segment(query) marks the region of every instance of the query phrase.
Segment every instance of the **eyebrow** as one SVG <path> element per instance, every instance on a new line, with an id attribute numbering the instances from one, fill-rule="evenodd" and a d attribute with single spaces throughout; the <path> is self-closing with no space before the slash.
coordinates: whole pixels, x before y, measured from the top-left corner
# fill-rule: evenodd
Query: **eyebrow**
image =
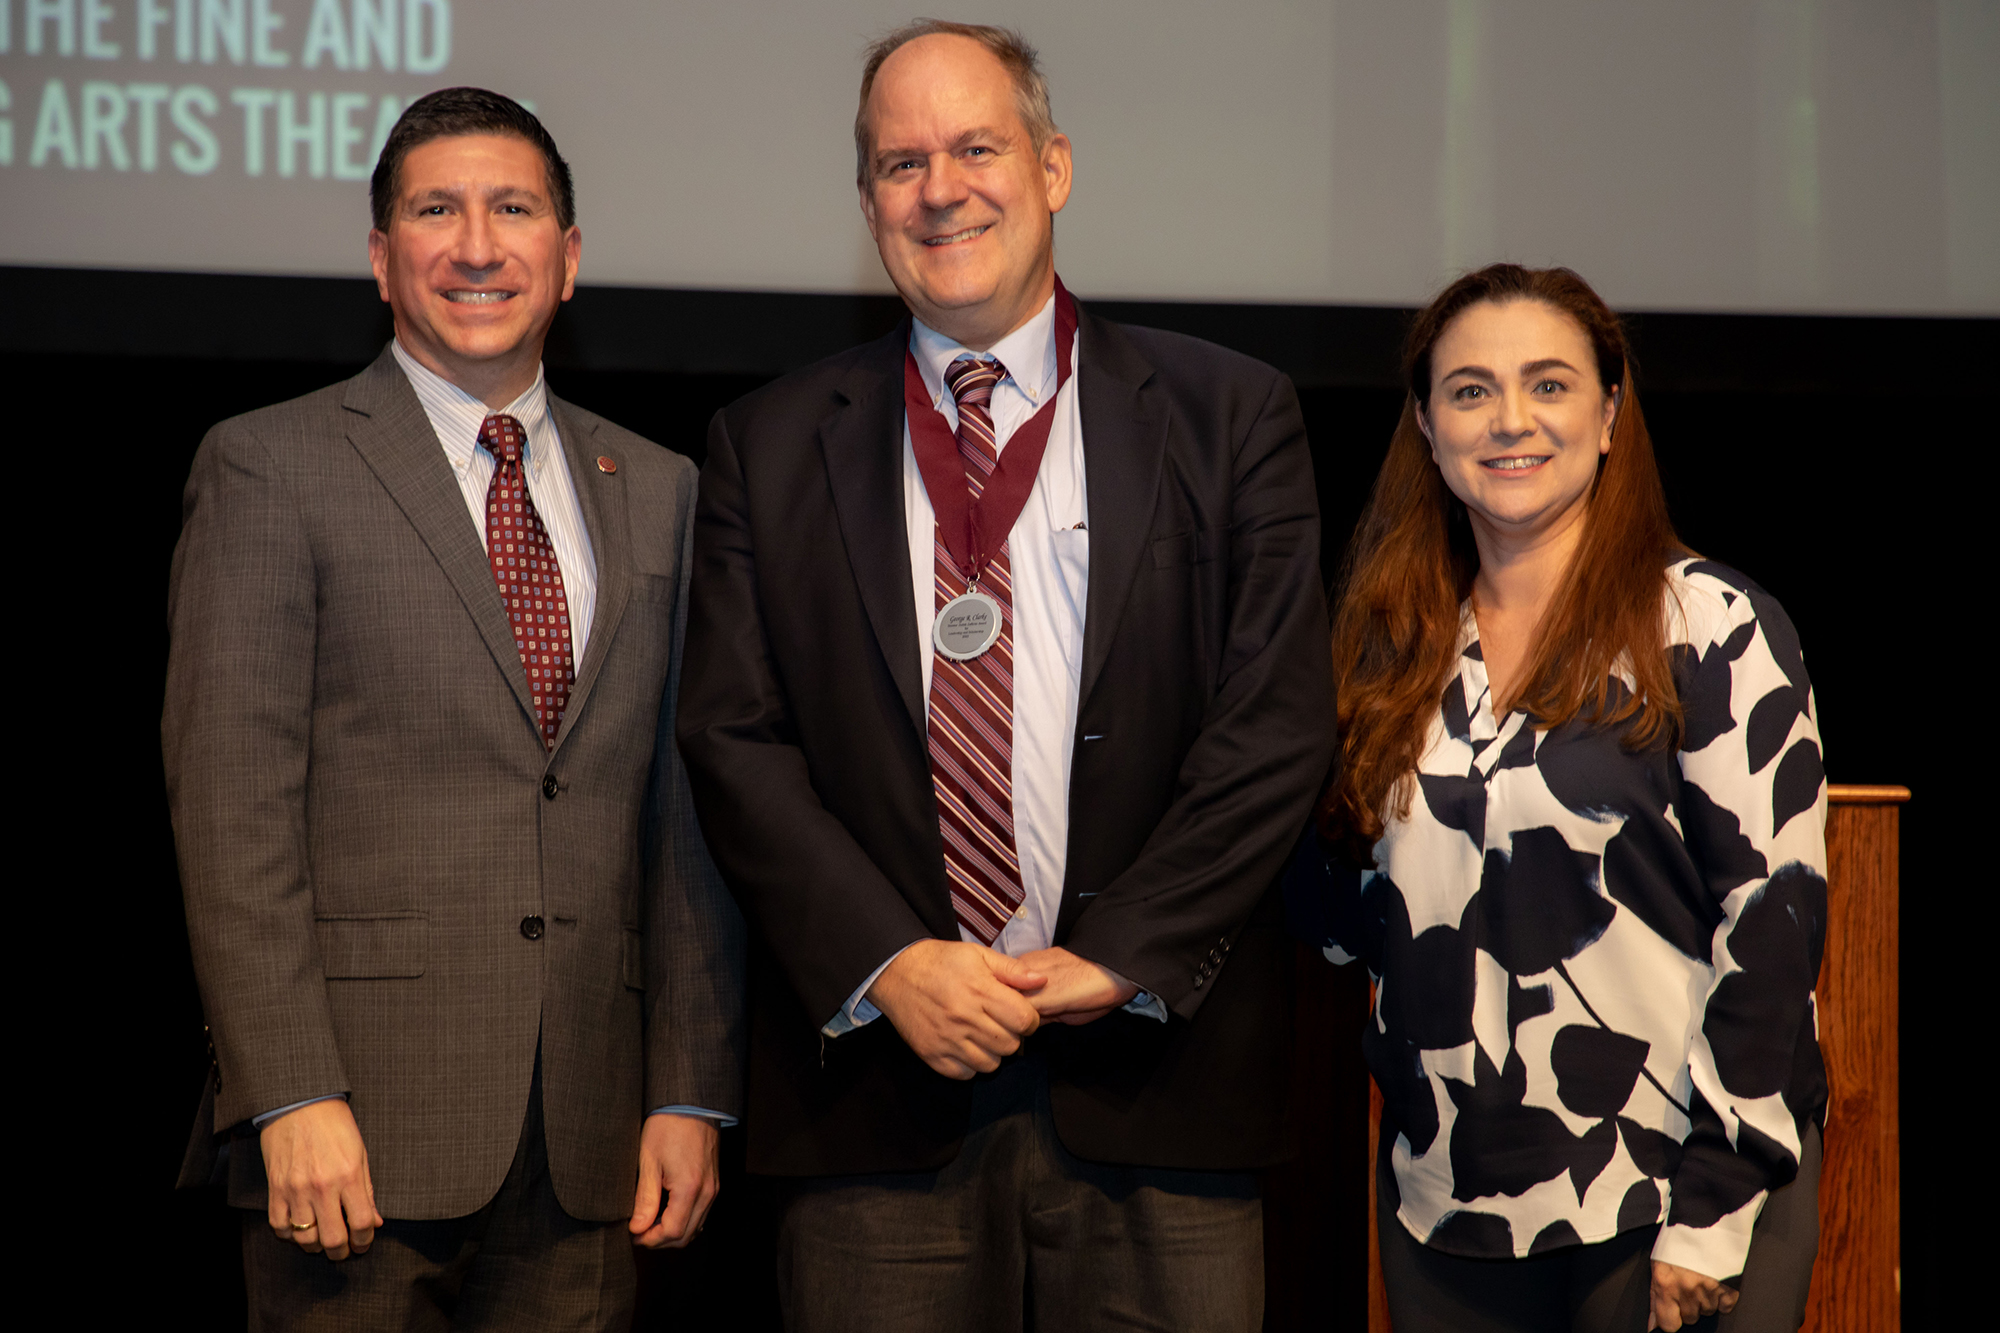
<path id="1" fill-rule="evenodd" d="M 459 187 L 440 186 L 411 197 L 410 204 L 417 205 L 433 202 L 457 202 L 466 198 L 466 191 Z M 545 202 L 544 196 L 530 187 L 515 185 L 505 185 L 494 188 L 483 197 L 489 199 L 522 198 L 540 203 Z"/>
<path id="2" fill-rule="evenodd" d="M 1545 358 L 1525 364 L 1521 369 L 1524 375 L 1532 375 L 1556 368 L 1567 370 L 1574 374 L 1582 374 L 1573 365 L 1560 358 Z M 1462 375 L 1471 376 L 1488 380 L 1497 380 L 1497 376 L 1485 366 L 1465 365 L 1447 372 L 1439 378 L 1448 379 Z"/>

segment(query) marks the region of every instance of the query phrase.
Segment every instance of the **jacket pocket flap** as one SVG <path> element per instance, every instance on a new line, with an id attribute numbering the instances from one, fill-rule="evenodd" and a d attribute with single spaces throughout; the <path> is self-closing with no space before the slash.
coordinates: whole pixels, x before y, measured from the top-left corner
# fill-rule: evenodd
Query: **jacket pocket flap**
<path id="1" fill-rule="evenodd" d="M 427 963 L 428 920 L 420 913 L 398 913 L 361 916 L 321 917 L 314 920 L 324 974 L 328 978 L 414 978 L 423 975 Z"/>
<path id="2" fill-rule="evenodd" d="M 645 986 L 644 953 L 643 934 L 636 929 L 626 929 L 622 932 L 623 940 L 621 969 L 624 986 L 642 991 Z"/>

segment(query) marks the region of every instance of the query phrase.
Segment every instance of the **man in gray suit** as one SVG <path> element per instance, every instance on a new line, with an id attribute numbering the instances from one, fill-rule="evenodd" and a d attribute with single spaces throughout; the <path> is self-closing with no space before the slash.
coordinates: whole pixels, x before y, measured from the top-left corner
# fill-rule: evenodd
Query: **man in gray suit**
<path id="1" fill-rule="evenodd" d="M 390 136 L 372 181 L 371 261 L 397 336 L 374 364 L 350 381 L 216 426 L 195 457 L 173 569 L 164 755 L 193 952 L 216 1057 L 187 1177 L 225 1176 L 230 1202 L 246 1209 L 244 1248 L 252 1328 L 615 1328 L 629 1323 L 635 1284 L 631 1245 L 682 1245 L 697 1232 L 716 1189 L 717 1134 L 741 1109 L 742 924 L 703 847 L 672 738 L 696 473 L 690 462 L 546 393 L 539 358 L 554 313 L 572 292 L 580 248 L 568 168 L 535 116 L 497 94 L 454 88 L 415 102 Z M 219 1130 L 227 1162 L 202 1169 Z"/>

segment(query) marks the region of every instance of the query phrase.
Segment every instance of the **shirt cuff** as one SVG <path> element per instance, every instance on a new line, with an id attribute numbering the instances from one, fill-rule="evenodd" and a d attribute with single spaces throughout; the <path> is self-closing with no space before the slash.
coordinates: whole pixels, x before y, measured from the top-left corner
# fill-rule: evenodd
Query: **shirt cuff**
<path id="1" fill-rule="evenodd" d="M 839 1011 L 821 1029 L 822 1035 L 836 1038 L 857 1030 L 880 1017 L 880 1010 L 865 998 L 867 992 L 887 968 L 912 945 L 905 945 L 876 968 L 854 991 Z"/>
<path id="2" fill-rule="evenodd" d="M 260 1129 L 267 1123 L 305 1106 L 324 1101 L 346 1098 L 347 1093 L 336 1093 L 306 1099 L 263 1113 L 252 1118 L 252 1127 Z"/>
<path id="3" fill-rule="evenodd" d="M 1167 1021 L 1168 1010 L 1160 998 L 1142 990 L 1122 1008 L 1127 1012 L 1137 1015 L 1150 1018 L 1163 1023 Z"/>
<path id="4" fill-rule="evenodd" d="M 648 1115 L 674 1114 L 710 1120 L 718 1129 L 733 1127 L 738 1123 L 737 1117 L 705 1108 L 694 1106 L 678 1104 L 655 1108 Z"/>
<path id="5" fill-rule="evenodd" d="M 1724 1283 L 1736 1282 L 1743 1273 L 1751 1243 L 1756 1219 L 1769 1194 L 1761 1191 L 1741 1208 L 1706 1227 L 1699 1228 L 1671 1223 L 1662 1227 L 1652 1251 L 1651 1259 L 1682 1267 Z"/>

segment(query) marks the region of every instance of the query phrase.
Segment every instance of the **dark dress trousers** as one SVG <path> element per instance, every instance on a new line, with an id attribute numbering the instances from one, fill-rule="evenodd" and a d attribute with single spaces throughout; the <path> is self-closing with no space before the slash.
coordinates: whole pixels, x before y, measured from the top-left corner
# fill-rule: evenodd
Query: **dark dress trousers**
<path id="1" fill-rule="evenodd" d="M 1067 1150 L 1090 1161 L 1205 1170 L 1256 1169 L 1286 1156 L 1289 952 L 1272 886 L 1325 775 L 1332 748 L 1330 653 L 1312 469 L 1294 389 L 1273 368 L 1191 338 L 1104 322 L 1082 310 L 1078 371 L 1091 546 L 1066 875 L 1054 941 L 1128 978 L 1166 1003 L 1168 1023 L 1120 1011 L 1085 1028 L 1049 1027 L 1034 1040 L 1047 1064 L 1054 1123 Z M 936 1169 L 955 1158 L 967 1129 L 974 1087 L 930 1072 L 884 1018 L 837 1040 L 820 1031 L 875 968 L 914 940 L 960 938 L 946 883 L 926 745 L 926 712 L 902 500 L 905 325 L 895 333 L 776 382 L 719 413 L 711 427 L 698 516 L 679 734 L 708 844 L 751 921 L 748 1158 L 756 1172 L 811 1176 Z"/>
<path id="2" fill-rule="evenodd" d="M 346 1091 L 368 1151 L 378 1206 L 388 1219 L 462 1218 L 491 1201 L 518 1158 L 539 1051 L 547 1172 L 562 1209 L 573 1218 L 606 1222 L 630 1215 L 642 1118 L 649 1109 L 678 1103 L 741 1113 L 742 923 L 702 845 L 671 732 L 696 475 L 689 461 L 551 396 L 549 400 L 597 564 L 595 618 L 554 752 L 538 736 L 527 679 L 478 533 L 432 426 L 402 371 L 388 352 L 353 380 L 216 426 L 194 461 L 170 592 L 172 643 L 163 729 L 168 786 L 197 975 L 217 1060 L 188 1175 L 201 1176 L 207 1136 L 303 1099 Z M 229 1165 L 231 1203 L 261 1208 L 265 1198 L 257 1142 L 245 1134 Z"/>

